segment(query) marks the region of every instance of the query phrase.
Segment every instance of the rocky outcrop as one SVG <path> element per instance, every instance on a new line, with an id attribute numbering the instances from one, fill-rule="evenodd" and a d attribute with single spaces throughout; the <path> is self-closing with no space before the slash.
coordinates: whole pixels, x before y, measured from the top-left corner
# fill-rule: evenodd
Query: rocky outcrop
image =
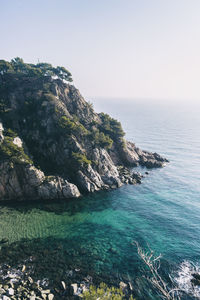
<path id="1" fill-rule="evenodd" d="M 59 79 L 54 79 L 49 76 L 39 77 L 35 75 L 29 76 L 10 73 L 8 74 L 0 75 L 1 88 L 0 93 L 1 104 L 0 109 L 0 200 L 23 199 L 56 199 L 78 197 L 80 193 L 98 191 L 104 189 L 117 188 L 125 184 L 132 184 L 141 183 L 142 175 L 131 170 L 131 168 L 139 165 L 149 168 L 161 167 L 165 165 L 167 160 L 156 153 L 141 150 L 131 142 L 125 140 L 121 125 L 118 121 L 103 113 L 97 114 L 93 109 L 91 104 L 87 103 L 75 87 Z"/>
<path id="2" fill-rule="evenodd" d="M 119 187 L 123 184 L 122 183 L 119 178 L 119 173 L 110 156 L 106 150 L 104 149 L 94 149 L 93 154 L 94 160 L 99 163 L 97 163 L 97 169 L 105 185 L 112 187 Z"/>
<path id="3" fill-rule="evenodd" d="M 45 177 L 44 173 L 33 166 L 28 164 L 16 164 L 9 162 L 5 162 L 0 164 L 0 200 L 10 200 L 17 199 L 21 200 L 36 199 L 54 199 L 79 197 L 80 193 L 77 187 L 73 184 L 59 177 L 53 176 L 49 177 Z"/>
<path id="4" fill-rule="evenodd" d="M 140 165 L 144 166 L 148 168 L 154 168 L 161 167 L 165 166 L 166 162 L 168 162 L 169 161 L 156 153 L 152 153 L 147 151 L 143 151 L 137 147 L 136 147 L 134 143 L 126 141 L 125 146 L 122 150 L 122 154 L 124 158 L 130 166 L 136 166 Z"/>
<path id="5" fill-rule="evenodd" d="M 88 165 L 84 171 L 84 174 L 83 172 L 79 170 L 78 173 L 77 180 L 78 184 L 83 191 L 87 192 L 91 192 L 98 191 L 98 190 L 106 188 L 106 187 L 99 173 L 92 168 L 91 165 Z"/>

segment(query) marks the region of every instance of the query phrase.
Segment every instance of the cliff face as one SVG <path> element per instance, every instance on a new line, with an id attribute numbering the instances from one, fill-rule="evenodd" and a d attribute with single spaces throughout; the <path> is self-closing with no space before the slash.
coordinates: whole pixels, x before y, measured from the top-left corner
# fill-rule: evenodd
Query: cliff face
<path id="1" fill-rule="evenodd" d="M 120 123 L 105 114 L 98 114 L 94 112 L 92 105 L 86 102 L 74 86 L 66 83 L 59 79 L 54 79 L 50 76 L 16 76 L 16 74 L 5 74 L 0 76 L 0 200 L 23 199 L 48 199 L 78 197 L 83 192 L 89 192 L 118 187 L 125 183 L 135 183 L 140 182 L 141 178 L 138 174 L 130 172 L 129 167 L 140 165 L 150 168 L 163 166 L 168 161 L 156 153 L 152 153 L 140 150 L 132 143 L 125 140 L 123 131 Z"/>

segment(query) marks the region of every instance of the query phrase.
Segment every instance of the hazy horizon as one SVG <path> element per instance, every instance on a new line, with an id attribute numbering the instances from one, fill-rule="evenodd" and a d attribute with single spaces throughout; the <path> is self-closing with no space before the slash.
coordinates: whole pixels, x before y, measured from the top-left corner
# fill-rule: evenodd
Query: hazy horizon
<path id="1" fill-rule="evenodd" d="M 90 0 L 56 1 L 50 0 L 36 1 L 15 0 L 11 1 L 5 0 L 1 0 L 0 23 L 1 42 L 0 59 L 10 60 L 17 56 L 22 57 L 25 62 L 36 63 L 40 61 L 48 62 L 54 65 L 62 65 L 71 71 L 75 86 L 79 89 L 85 98 L 130 98 L 151 99 L 167 101 L 180 100 L 184 102 L 192 99 L 199 103 L 200 99 L 199 79 L 200 61 L 200 20 L 199 16 L 200 4 L 198 0 L 189 1 L 183 0 L 170 0 L 165 2 L 157 0 L 125 0 L 112 0 L 106 1 Z"/>

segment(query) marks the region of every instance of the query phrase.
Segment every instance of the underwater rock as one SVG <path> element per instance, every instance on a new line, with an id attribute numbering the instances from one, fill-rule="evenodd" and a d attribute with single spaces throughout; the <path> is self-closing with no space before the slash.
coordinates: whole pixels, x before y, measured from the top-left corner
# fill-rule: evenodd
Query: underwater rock
<path id="1" fill-rule="evenodd" d="M 199 286 L 200 286 L 200 274 L 198 273 L 194 273 L 192 274 L 193 278 L 191 280 L 192 284 Z"/>
<path id="2" fill-rule="evenodd" d="M 66 285 L 64 281 L 61 281 L 62 286 L 65 291 L 66 289 Z"/>
<path id="3" fill-rule="evenodd" d="M 73 294 L 75 295 L 76 294 L 78 290 L 78 286 L 77 283 L 73 283 L 72 285 L 71 283 L 71 286 L 73 290 Z"/>
<path id="4" fill-rule="evenodd" d="M 8 239 L 6 238 L 4 238 L 0 240 L 0 244 L 4 244 L 8 242 Z"/>
<path id="5" fill-rule="evenodd" d="M 13 288 L 9 288 L 7 291 L 7 292 L 9 296 L 13 296 L 14 294 L 14 289 Z"/>

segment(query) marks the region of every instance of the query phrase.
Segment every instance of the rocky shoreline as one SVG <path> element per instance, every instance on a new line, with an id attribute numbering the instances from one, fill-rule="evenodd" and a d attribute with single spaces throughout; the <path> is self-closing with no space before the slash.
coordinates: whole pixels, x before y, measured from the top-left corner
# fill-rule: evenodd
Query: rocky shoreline
<path id="1" fill-rule="evenodd" d="M 5 300 L 16 300 L 18 299 L 23 300 L 27 299 L 32 300 L 41 300 L 78 299 L 82 299 L 85 292 L 89 290 L 92 285 L 93 287 L 93 278 L 88 275 L 77 282 L 71 283 L 62 281 L 53 287 L 49 287 L 49 283 L 48 278 L 41 280 L 34 281 L 32 277 L 29 275 L 29 271 L 26 270 L 26 265 L 22 265 L 21 269 L 12 269 L 9 265 L 4 265 L 2 270 L 2 265 L 0 276 L 1 280 L 0 289 L 0 299 Z M 133 289 L 132 285 L 130 282 L 127 284 L 121 281 L 119 284 L 119 287 L 123 292 L 125 296 L 124 299 L 128 299 L 132 293 Z M 73 281 L 74 273 L 80 272 L 80 269 L 77 269 L 68 271 L 68 276 L 70 277 L 70 281 Z"/>
<path id="2" fill-rule="evenodd" d="M 93 192 L 101 190 L 106 190 L 120 187 L 125 184 L 140 184 L 143 177 L 140 173 L 132 171 L 131 167 L 140 165 L 150 169 L 151 168 L 164 167 L 168 160 L 155 153 L 151 153 L 146 151 L 142 151 L 138 148 L 135 147 L 133 143 L 126 142 L 127 148 L 127 152 L 123 150 L 128 162 L 128 166 L 122 165 L 118 163 L 114 164 L 115 158 L 113 152 L 109 153 L 104 149 L 94 149 L 93 154 L 97 166 L 96 169 L 90 164 L 79 169 L 78 171 L 74 170 L 77 175 L 74 183 L 69 182 L 67 179 L 60 176 L 46 176 L 43 171 L 37 168 L 32 164 L 27 162 L 22 158 L 21 161 L 16 162 L 8 159 L 0 161 L 0 201 L 11 200 L 22 200 L 29 199 L 33 200 L 42 199 L 56 199 L 77 198 L 83 193 Z M 12 138 L 12 142 L 21 150 L 23 142 L 18 136 L 16 143 L 16 138 Z M 0 123 L 0 145 L 3 144 L 4 138 L 3 132 L 4 130 L 2 123 Z"/>
<path id="3" fill-rule="evenodd" d="M 1 255 L 0 260 L 0 299 L 5 300 L 23 300 L 27 299 L 34 300 L 41 300 L 78 299 L 82 299 L 83 293 L 89 290 L 90 286 L 99 286 L 100 282 L 104 282 L 109 286 L 120 287 L 126 297 L 123 299 L 128 299 L 134 293 L 132 283 L 127 281 L 126 283 L 118 278 L 104 274 L 99 275 L 89 271 L 88 267 L 85 266 L 72 261 L 72 256 L 66 257 L 66 251 L 62 254 L 63 248 L 62 244 L 54 242 L 48 249 L 42 246 L 41 247 L 40 239 L 33 244 L 29 241 L 23 241 L 17 244 L 8 245 L 6 241 L 1 242 L 2 247 L 0 251 Z"/>
<path id="4" fill-rule="evenodd" d="M 31 276 L 31 270 L 24 264 L 15 269 L 10 267 L 9 265 L 5 265 L 1 266 L 1 272 L 0 276 L 1 280 L 0 289 L 0 299 L 5 300 L 11 300 L 21 299 L 40 300 L 47 299 L 45 300 L 62 299 L 79 299 L 84 291 L 87 291 L 92 283 L 92 277 L 88 276 L 78 283 L 75 282 L 68 285 L 63 281 L 62 281 L 54 287 L 49 287 L 49 282 L 48 278 L 43 278 L 45 279 L 35 281 Z M 72 280 L 74 272 L 78 272 L 81 270 L 77 269 L 75 270 L 69 270 L 68 275 Z"/>

